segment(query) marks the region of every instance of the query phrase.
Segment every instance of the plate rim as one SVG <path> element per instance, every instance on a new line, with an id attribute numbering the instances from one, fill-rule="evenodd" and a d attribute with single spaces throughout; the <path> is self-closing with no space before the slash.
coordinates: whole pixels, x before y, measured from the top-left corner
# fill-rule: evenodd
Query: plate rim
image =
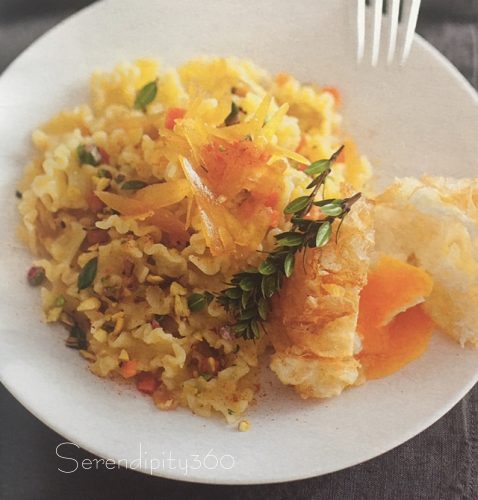
<path id="1" fill-rule="evenodd" d="M 430 427 L 447 413 L 466 396 L 478 381 L 478 367 L 474 377 L 471 379 L 443 405 L 414 427 L 395 440 L 390 440 L 387 445 L 387 449 L 379 452 L 369 451 L 368 457 L 354 459 L 342 467 L 338 468 L 332 466 L 329 471 L 326 467 L 319 474 L 301 473 L 292 474 L 282 479 L 272 479 L 265 477 L 251 480 L 245 479 L 231 479 L 218 477 L 217 479 L 203 478 L 193 472 L 185 476 L 175 470 L 167 469 L 156 471 L 152 475 L 146 467 L 135 469 L 129 469 L 149 476 L 175 480 L 191 483 L 222 485 L 244 485 L 277 484 L 287 482 L 296 481 L 313 477 L 318 477 L 352 467 L 376 458 L 400 446 Z M 106 459 L 110 458 L 118 462 L 121 458 L 109 456 L 101 450 L 101 446 L 97 447 L 92 443 L 85 442 L 81 436 L 77 437 L 67 429 L 63 430 L 60 426 L 54 427 L 42 413 L 41 409 L 36 408 L 24 397 L 15 391 L 15 385 L 3 377 L 1 382 L 10 394 L 30 413 L 51 430 L 73 443 L 77 444 L 87 452 Z M 457 68 L 454 64 L 419 34 L 415 33 L 414 38 L 414 46 L 424 51 L 449 73 L 455 81 L 468 95 L 474 103 L 478 105 L 478 92 Z M 113 0 L 101 0 L 86 6 L 60 21 L 34 40 L 15 57 L 0 74 L 0 83 L 7 74 L 15 70 L 16 63 L 33 49 L 43 38 L 53 34 L 65 24 L 73 22 L 76 17 L 91 9 L 92 10 L 103 4 L 113 4 Z"/>

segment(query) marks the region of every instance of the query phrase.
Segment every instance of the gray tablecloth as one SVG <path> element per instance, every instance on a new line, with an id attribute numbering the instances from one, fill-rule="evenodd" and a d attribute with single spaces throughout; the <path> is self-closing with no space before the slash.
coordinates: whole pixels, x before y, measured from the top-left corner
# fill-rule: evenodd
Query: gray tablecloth
<path id="1" fill-rule="evenodd" d="M 0 391 L 1 424 L 0 429 L 0 499 L 61 499 L 126 498 L 209 499 L 213 497 L 243 500 L 260 498 L 283 499 L 430 499 L 478 499 L 478 386 L 445 416 L 423 433 L 401 446 L 377 458 L 355 467 L 329 475 L 296 482 L 273 485 L 234 487 L 191 484 L 150 477 L 128 470 L 84 470 L 68 475 L 58 472 L 59 460 L 55 455 L 55 448 L 63 439 L 41 423 L 29 413 L 2 387 Z M 423 0 L 418 31 L 450 59 L 474 86 L 478 88 L 478 0 Z M 91 0 L 0 0 L 0 71 L 36 38 L 63 18 L 91 2 Z M 79 449 L 76 459 L 81 459 L 93 456 Z"/>

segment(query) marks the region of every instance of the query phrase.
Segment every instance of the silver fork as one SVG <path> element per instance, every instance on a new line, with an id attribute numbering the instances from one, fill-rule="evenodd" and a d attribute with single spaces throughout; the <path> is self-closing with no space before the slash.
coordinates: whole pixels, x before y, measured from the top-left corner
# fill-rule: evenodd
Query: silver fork
<path id="1" fill-rule="evenodd" d="M 405 64 L 411 49 L 419 11 L 421 0 L 357 0 L 357 58 L 358 64 L 364 60 L 367 39 L 366 32 L 372 32 L 371 45 L 371 65 L 375 67 L 378 63 L 379 59 L 381 43 L 388 43 L 386 60 L 389 65 L 394 61 L 397 53 L 399 53 L 399 64 Z M 388 36 L 384 37 L 382 33 L 382 23 L 388 30 Z"/>

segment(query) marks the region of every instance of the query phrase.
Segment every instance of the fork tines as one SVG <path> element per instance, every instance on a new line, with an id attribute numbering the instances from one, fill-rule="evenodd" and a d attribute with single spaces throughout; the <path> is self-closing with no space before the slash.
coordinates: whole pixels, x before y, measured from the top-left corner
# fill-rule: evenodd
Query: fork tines
<path id="1" fill-rule="evenodd" d="M 370 46 L 372 66 L 377 66 L 379 59 L 381 45 L 388 45 L 386 55 L 387 64 L 391 64 L 395 59 L 397 53 L 401 65 L 407 60 L 412 44 L 418 16 L 421 0 L 357 0 L 357 61 L 361 62 L 365 58 L 366 47 Z"/>

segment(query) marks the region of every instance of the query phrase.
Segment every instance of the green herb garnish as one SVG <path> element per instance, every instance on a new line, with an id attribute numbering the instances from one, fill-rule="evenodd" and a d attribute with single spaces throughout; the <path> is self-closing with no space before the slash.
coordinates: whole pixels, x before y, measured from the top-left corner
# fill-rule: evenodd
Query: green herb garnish
<path id="1" fill-rule="evenodd" d="M 210 373 L 202 373 L 199 375 L 207 381 L 210 381 L 213 377 L 214 379 L 214 375 Z"/>
<path id="2" fill-rule="evenodd" d="M 111 179 L 112 177 L 112 176 L 111 172 L 103 168 L 98 170 L 97 175 L 100 178 L 106 178 Z"/>
<path id="3" fill-rule="evenodd" d="M 81 349 L 83 350 L 88 348 L 88 343 L 85 332 L 75 323 L 70 332 L 70 334 L 65 343 L 67 347 L 77 349 Z"/>
<path id="4" fill-rule="evenodd" d="M 157 86 L 157 80 L 148 83 L 141 88 L 138 92 L 135 99 L 134 106 L 135 109 L 141 110 L 145 111 L 147 105 L 151 103 L 155 98 L 157 94 L 158 87 Z"/>
<path id="5" fill-rule="evenodd" d="M 98 148 L 94 145 L 88 145 L 80 144 L 77 148 L 77 155 L 79 160 L 81 164 L 86 164 L 91 165 L 96 167 L 96 166 L 100 165 L 102 161 L 102 157 L 100 152 Z"/>
<path id="6" fill-rule="evenodd" d="M 335 160 L 342 150 L 343 146 L 327 160 L 321 160 L 310 165 L 306 171 L 314 176 L 308 187 L 313 191 L 307 196 L 302 196 L 291 201 L 284 210 L 285 215 L 291 215 L 292 229 L 276 236 L 276 246 L 259 266 L 234 275 L 225 289 L 215 295 L 215 299 L 230 313 L 233 319 L 231 330 L 235 332 L 236 336 L 251 339 L 259 338 L 263 324 L 267 320 L 271 306 L 271 299 L 281 288 L 284 279 L 290 277 L 293 273 L 296 254 L 311 248 L 321 248 L 330 241 L 332 234 L 332 225 L 335 220 L 343 221 L 353 205 L 360 197 L 360 192 L 347 199 L 334 199 L 315 201 L 319 188 L 323 186 Z M 323 218 L 316 220 L 305 218 L 313 205 L 320 206 Z M 201 303 L 200 297 L 195 297 L 196 303 Z"/>
<path id="7" fill-rule="evenodd" d="M 96 276 L 97 270 L 98 261 L 98 257 L 96 257 L 87 262 L 87 263 L 81 270 L 78 277 L 78 289 L 81 290 L 88 288 L 93 282 Z"/>
<path id="8" fill-rule="evenodd" d="M 197 312 L 202 310 L 213 300 L 214 296 L 208 292 L 203 293 L 194 293 L 189 296 L 187 300 L 189 308 L 191 312 Z"/>
<path id="9" fill-rule="evenodd" d="M 57 307 L 62 307 L 65 305 L 66 301 L 63 295 L 61 295 L 57 297 L 54 304 L 56 308 Z"/>
<path id="10" fill-rule="evenodd" d="M 17 190 L 16 192 L 15 190 L 15 195 L 17 199 L 22 199 L 22 194 L 21 192 Z"/>
<path id="11" fill-rule="evenodd" d="M 143 181 L 139 180 L 132 180 L 124 182 L 121 186 L 121 190 L 136 190 L 141 189 L 147 186 L 147 183 Z"/>

